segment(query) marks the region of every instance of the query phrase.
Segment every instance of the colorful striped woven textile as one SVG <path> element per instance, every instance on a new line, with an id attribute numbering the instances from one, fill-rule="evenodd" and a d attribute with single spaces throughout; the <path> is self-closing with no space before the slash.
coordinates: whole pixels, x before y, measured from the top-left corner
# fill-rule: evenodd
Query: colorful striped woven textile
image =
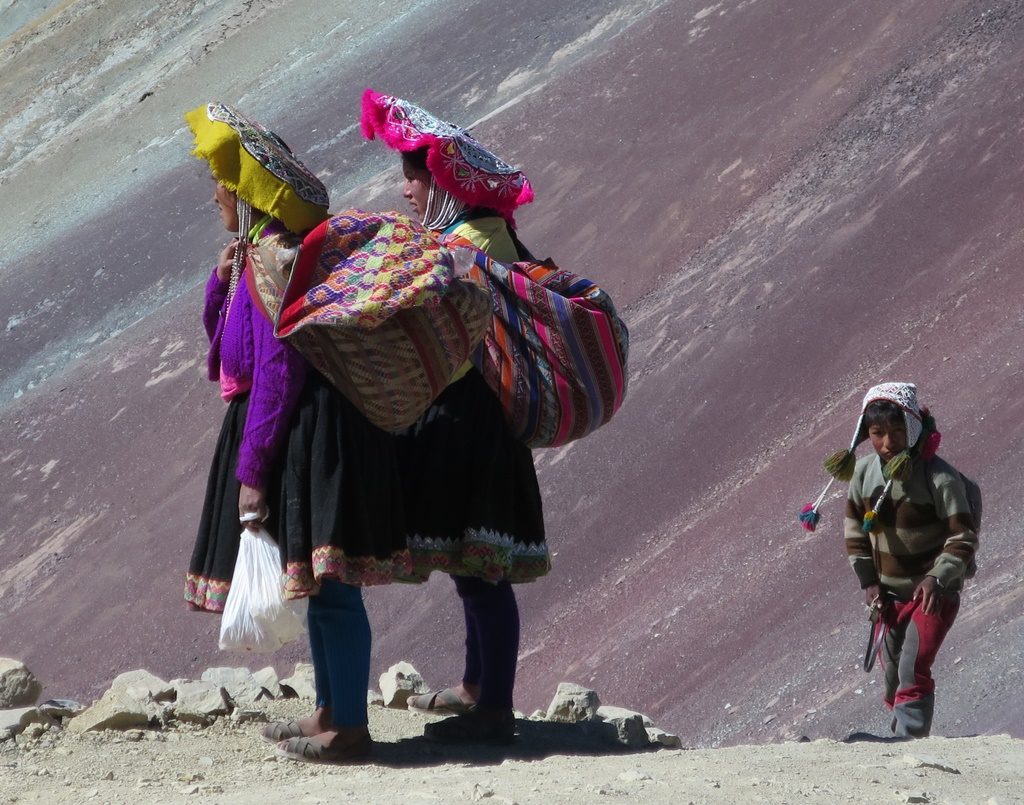
<path id="1" fill-rule="evenodd" d="M 313 366 L 328 378 L 372 423 L 386 430 L 399 430 L 413 423 L 450 381 L 481 340 L 490 320 L 490 299 L 475 283 L 454 277 L 451 255 L 428 230 L 402 214 L 345 210 L 308 232 L 297 252 L 270 241 L 250 251 L 247 280 L 275 327 L 275 335 L 293 344 Z"/>
<path id="2" fill-rule="evenodd" d="M 493 260 L 463 239 L 451 237 L 445 241 L 452 250 L 458 275 L 466 275 L 489 290 L 494 317 L 472 359 L 500 400 L 507 419 L 518 438 L 531 447 L 555 447 L 583 437 L 607 423 L 623 402 L 627 385 L 628 331 L 608 295 L 591 281 L 546 261 L 505 264 Z"/>

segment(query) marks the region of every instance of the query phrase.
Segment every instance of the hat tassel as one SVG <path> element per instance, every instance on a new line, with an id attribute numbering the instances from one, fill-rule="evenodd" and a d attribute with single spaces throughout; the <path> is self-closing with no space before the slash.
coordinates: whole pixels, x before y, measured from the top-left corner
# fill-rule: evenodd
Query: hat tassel
<path id="1" fill-rule="evenodd" d="M 877 517 L 877 512 L 887 496 L 894 482 L 890 478 L 887 482 L 872 508 L 865 512 L 862 523 L 862 529 L 863 533 L 868 534 L 873 530 L 874 524 Z"/>
<path id="2" fill-rule="evenodd" d="M 799 518 L 802 527 L 809 532 L 814 532 L 821 516 L 819 510 L 822 503 L 829 490 L 836 479 L 831 478 L 817 498 L 813 503 L 806 504 L 801 510 Z"/>

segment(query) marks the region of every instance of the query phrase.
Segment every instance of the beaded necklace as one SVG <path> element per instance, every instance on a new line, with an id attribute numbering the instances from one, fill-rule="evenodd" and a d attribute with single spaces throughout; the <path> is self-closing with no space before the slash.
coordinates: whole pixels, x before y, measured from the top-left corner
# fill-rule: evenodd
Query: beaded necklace
<path id="1" fill-rule="evenodd" d="M 247 248 L 250 243 L 258 243 L 259 235 L 272 218 L 269 214 L 263 216 L 255 225 L 251 225 L 252 213 L 252 207 L 247 203 L 239 199 L 237 207 L 239 226 L 239 239 L 233 258 L 228 290 L 224 308 L 224 317 L 226 321 L 230 312 L 232 302 L 244 267 Z"/>

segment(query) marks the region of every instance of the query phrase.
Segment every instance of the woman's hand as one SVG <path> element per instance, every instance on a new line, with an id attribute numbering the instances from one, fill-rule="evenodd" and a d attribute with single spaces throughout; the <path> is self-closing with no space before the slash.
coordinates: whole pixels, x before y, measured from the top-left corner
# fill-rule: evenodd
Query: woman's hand
<path id="1" fill-rule="evenodd" d="M 216 272 L 218 277 L 222 282 L 229 280 L 234 259 L 238 244 L 238 240 L 234 239 L 222 250 L 219 256 Z"/>
<path id="2" fill-rule="evenodd" d="M 239 495 L 238 508 L 240 518 L 247 513 L 257 513 L 259 520 L 246 522 L 246 528 L 256 529 L 261 522 L 267 518 L 269 512 L 266 504 L 264 490 L 242 484 Z"/>
<path id="3" fill-rule="evenodd" d="M 879 584 L 873 584 L 863 589 L 865 606 L 872 608 L 882 609 L 881 589 Z"/>

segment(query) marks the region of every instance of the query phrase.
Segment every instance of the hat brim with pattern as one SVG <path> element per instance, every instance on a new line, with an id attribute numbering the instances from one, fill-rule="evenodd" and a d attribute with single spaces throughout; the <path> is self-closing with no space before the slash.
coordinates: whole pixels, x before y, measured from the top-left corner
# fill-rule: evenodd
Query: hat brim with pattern
<path id="1" fill-rule="evenodd" d="M 303 233 L 328 218 L 329 197 L 324 185 L 290 150 L 280 138 L 258 123 L 247 118 L 231 106 L 221 103 L 208 103 L 187 112 L 185 118 L 194 136 L 194 155 L 207 161 L 215 180 L 253 207 L 278 219 L 293 233 Z"/>
<path id="2" fill-rule="evenodd" d="M 426 164 L 437 185 L 468 206 L 491 208 L 511 222 L 515 208 L 534 200 L 533 189 L 522 171 L 503 161 L 475 140 L 466 130 L 438 118 L 409 101 L 378 93 L 367 87 L 362 98 L 361 130 L 367 140 L 379 138 L 390 148 L 399 152 L 408 152 L 427 148 Z"/>

